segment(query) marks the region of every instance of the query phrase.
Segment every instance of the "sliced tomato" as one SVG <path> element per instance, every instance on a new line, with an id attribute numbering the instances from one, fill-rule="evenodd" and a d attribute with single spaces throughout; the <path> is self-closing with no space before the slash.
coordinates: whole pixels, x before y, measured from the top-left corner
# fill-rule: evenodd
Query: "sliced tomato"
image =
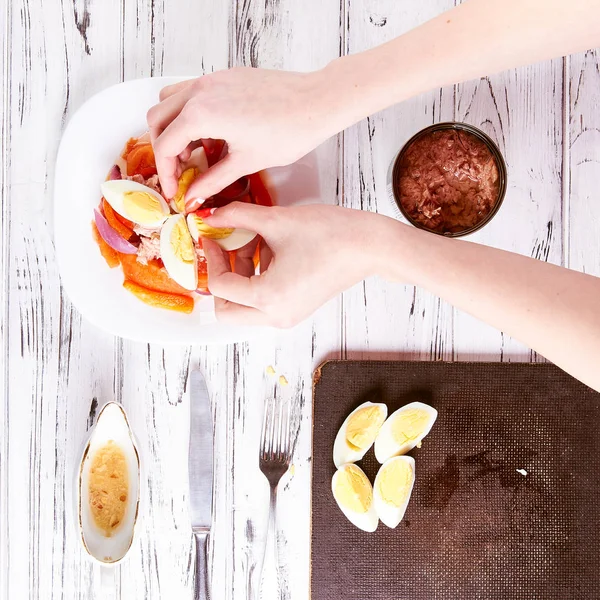
<path id="1" fill-rule="evenodd" d="M 128 176 L 141 175 L 145 178 L 149 177 L 157 173 L 154 153 L 151 143 L 143 143 L 135 146 L 130 150 L 126 157 L 127 167 L 127 172 Z"/>
<path id="2" fill-rule="evenodd" d="M 120 263 L 120 257 L 119 253 L 108 245 L 101 236 L 95 223 L 96 222 L 92 222 L 93 237 L 96 242 L 98 246 L 102 256 L 110 268 L 116 268 Z"/>
<path id="3" fill-rule="evenodd" d="M 138 138 L 132 138 L 134 137 L 130 138 L 129 139 L 121 156 L 124 159 L 126 159 L 129 153 L 130 153 L 134 146 L 136 146 L 138 142 Z"/>
<path id="4" fill-rule="evenodd" d="M 144 265 L 137 261 L 137 255 L 122 255 L 120 257 L 122 268 L 126 279 L 152 290 L 160 292 L 180 294 L 190 293 L 171 279 L 166 271 L 162 266 L 162 262 L 155 260 L 148 261 L 148 265 Z"/>
<path id="5" fill-rule="evenodd" d="M 194 300 L 190 296 L 164 292 L 159 291 L 145 287 L 134 281 L 125 279 L 123 287 L 129 291 L 142 301 L 147 304 L 154 307 L 177 311 L 183 313 L 190 314 L 194 308 Z"/>
<path id="6" fill-rule="evenodd" d="M 198 261 L 198 288 L 204 290 L 208 290 L 208 269 L 206 261 Z"/>
<path id="7" fill-rule="evenodd" d="M 217 197 L 230 201 L 242 199 L 240 198 L 244 195 L 247 194 L 250 186 L 248 177 L 242 177 L 225 188 L 217 194 Z"/>
<path id="8" fill-rule="evenodd" d="M 102 202 L 102 211 L 109 225 L 126 240 L 130 240 L 133 235 L 134 235 L 133 228 L 126 225 L 119 219 L 117 218 L 117 214 L 103 197 Z"/>
<path id="9" fill-rule="evenodd" d="M 225 155 L 227 150 L 225 146 L 226 144 L 225 140 L 215 139 L 202 139 L 201 142 L 206 154 L 209 167 L 212 166 L 221 159 Z"/>
<path id="10" fill-rule="evenodd" d="M 258 172 L 248 176 L 250 183 L 250 190 L 253 202 L 258 205 L 267 206 L 273 206 L 273 201 L 263 179 L 264 176 L 262 172 Z"/>

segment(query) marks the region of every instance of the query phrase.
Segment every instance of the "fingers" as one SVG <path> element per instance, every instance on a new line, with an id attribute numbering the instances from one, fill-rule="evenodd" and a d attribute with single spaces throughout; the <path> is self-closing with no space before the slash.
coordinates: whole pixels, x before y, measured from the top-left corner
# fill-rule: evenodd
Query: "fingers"
<path id="1" fill-rule="evenodd" d="M 186 194 L 186 207 L 188 210 L 197 204 L 196 199 L 205 199 L 216 194 L 235 181 L 243 175 L 239 160 L 233 154 L 229 154 L 207 170 L 207 172 L 199 176 L 190 186 Z"/>
<path id="2" fill-rule="evenodd" d="M 246 277 L 250 277 L 254 275 L 256 271 L 254 264 L 254 257 L 259 241 L 259 237 L 257 236 L 250 242 L 243 247 L 237 250 L 236 254 L 234 271 L 238 274 Z"/>
<path id="3" fill-rule="evenodd" d="M 281 210 L 276 207 L 267 207 L 241 202 L 233 202 L 225 206 L 217 209 L 214 214 L 205 218 L 206 223 L 214 227 L 228 227 L 248 229 L 259 234 L 264 238 L 268 239 L 276 234 L 277 226 L 276 211 Z"/>
<path id="4" fill-rule="evenodd" d="M 191 78 L 162 88 L 159 94 L 159 99 L 161 102 L 170 96 L 179 92 L 187 88 L 195 82 L 199 78 Z"/>
<path id="5" fill-rule="evenodd" d="M 270 264 L 273 257 L 273 253 L 270 247 L 263 241 L 260 246 L 260 259 L 259 263 L 260 273 L 264 273 L 268 268 Z"/>
<path id="6" fill-rule="evenodd" d="M 163 190 L 168 199 L 176 194 L 178 186 L 176 174 L 179 163 L 178 156 L 182 152 L 187 148 L 190 143 L 199 137 L 195 135 L 192 129 L 192 125 L 187 118 L 185 109 L 183 109 L 175 118 L 153 142 L 157 169 Z"/>
<path id="7" fill-rule="evenodd" d="M 244 325 L 261 326 L 270 325 L 270 321 L 268 315 L 257 309 L 237 304 L 217 298 L 215 298 L 215 311 L 218 321 L 228 324 L 237 325 Z"/>
<path id="8" fill-rule="evenodd" d="M 255 287 L 253 283 L 254 279 L 243 275 L 231 272 L 228 255 L 213 240 L 203 239 L 203 246 L 207 261 L 208 271 L 208 287 L 211 293 L 216 297 L 238 304 L 251 307 L 256 307 L 256 298 Z"/>

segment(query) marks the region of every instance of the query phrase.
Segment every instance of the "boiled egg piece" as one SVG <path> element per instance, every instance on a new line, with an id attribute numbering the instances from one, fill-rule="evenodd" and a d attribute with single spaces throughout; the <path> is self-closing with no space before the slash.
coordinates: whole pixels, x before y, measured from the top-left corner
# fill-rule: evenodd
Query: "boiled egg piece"
<path id="1" fill-rule="evenodd" d="M 365 402 L 349 414 L 339 430 L 334 443 L 333 454 L 333 460 L 337 468 L 346 463 L 352 463 L 362 459 L 373 444 L 387 416 L 388 409 L 386 405 L 382 403 Z"/>
<path id="2" fill-rule="evenodd" d="M 363 531 L 372 532 L 377 529 L 378 519 L 374 506 L 372 485 L 364 472 L 357 466 L 353 464 L 346 464 L 339 467 L 332 479 L 332 493 L 340 509 L 350 522 Z"/>
<path id="3" fill-rule="evenodd" d="M 158 227 L 163 223 L 170 213 L 169 206 L 163 197 L 152 188 L 130 180 L 112 180 L 101 183 L 101 192 L 105 199 L 116 212 L 123 217 L 135 223 L 145 227 L 154 228 Z"/>
<path id="4" fill-rule="evenodd" d="M 381 428 L 375 442 L 375 456 L 380 463 L 384 463 L 391 457 L 405 454 L 419 444 L 430 431 L 437 418 L 438 413 L 432 406 L 419 402 L 413 402 L 402 407 L 390 415 Z"/>
<path id="5" fill-rule="evenodd" d="M 98 417 L 96 424 L 86 445 L 79 470 L 78 494 L 79 524 L 81 538 L 85 549 L 91 557 L 103 563 L 115 563 L 123 558 L 131 546 L 138 515 L 138 508 L 140 492 L 140 462 L 134 439 L 122 406 L 114 401 L 105 405 Z"/>
<path id="6" fill-rule="evenodd" d="M 193 166 L 183 171 L 179 179 L 177 192 L 171 201 L 171 204 L 174 210 L 179 213 L 185 213 L 185 196 L 189 187 L 199 174 L 199 170 Z"/>
<path id="7" fill-rule="evenodd" d="M 413 458 L 408 456 L 397 456 L 389 459 L 381 466 L 375 480 L 373 492 L 374 496 L 374 508 L 379 519 L 390 528 L 394 528 L 399 524 L 403 517 L 410 499 L 415 480 L 415 462 Z"/>
<path id="8" fill-rule="evenodd" d="M 188 214 L 187 219 L 189 230 L 194 240 L 197 242 L 202 238 L 212 239 L 226 251 L 235 250 L 244 246 L 254 239 L 257 234 L 253 232 L 243 229 L 221 228 L 214 228 L 204 222 L 203 216 L 206 216 L 206 210 L 202 209 L 196 212 Z"/>
<path id="9" fill-rule="evenodd" d="M 160 234 L 160 256 L 169 275 L 174 281 L 186 289 L 192 291 L 197 289 L 198 279 L 197 257 L 194 243 L 188 229 L 184 215 L 180 214 L 169 217 L 162 227 Z"/>

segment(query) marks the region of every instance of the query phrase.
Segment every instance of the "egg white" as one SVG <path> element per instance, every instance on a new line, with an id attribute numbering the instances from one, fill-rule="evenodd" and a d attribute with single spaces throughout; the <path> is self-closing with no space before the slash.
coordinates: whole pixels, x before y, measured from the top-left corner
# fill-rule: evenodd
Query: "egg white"
<path id="1" fill-rule="evenodd" d="M 358 528 L 366 532 L 373 532 L 377 529 L 378 523 L 378 518 L 375 510 L 374 501 L 372 501 L 368 510 L 364 513 L 358 513 L 351 510 L 340 502 L 336 495 L 335 486 L 337 479 L 341 471 L 346 467 L 351 465 L 341 465 L 334 474 L 332 480 L 332 492 L 338 506 L 342 512 L 350 522 Z M 362 471 L 358 466 L 352 465 L 354 467 Z M 370 481 L 368 486 L 371 486 Z"/>
<path id="2" fill-rule="evenodd" d="M 430 431 L 437 418 L 438 413 L 436 409 L 426 404 L 419 402 L 414 402 L 406 405 L 393 412 L 387 419 L 381 428 L 375 442 L 375 455 L 378 462 L 383 463 L 391 457 L 405 454 L 417 446 Z M 392 433 L 393 423 L 400 413 L 411 409 L 420 409 L 427 413 L 428 419 L 426 425 L 420 434 L 414 439 L 399 445 L 394 438 Z"/>
<path id="3" fill-rule="evenodd" d="M 212 240 L 215 242 L 225 250 L 230 251 L 238 249 L 244 246 L 254 239 L 257 234 L 248 230 L 239 228 L 234 230 L 231 234 L 224 238 Z M 198 230 L 192 212 L 187 217 L 188 227 L 193 238 L 196 242 L 203 237 Z"/>
<path id="4" fill-rule="evenodd" d="M 373 494 L 373 503 L 375 511 L 379 519 L 387 526 L 391 528 L 396 528 L 403 518 L 411 496 L 415 480 L 415 462 L 413 458 L 408 456 L 397 456 L 389 459 L 380 467 L 374 483 Z M 412 472 L 412 480 L 409 486 L 405 501 L 399 506 L 386 502 L 381 494 L 380 485 L 383 471 L 394 461 L 403 461 L 410 465 Z"/>
<path id="5" fill-rule="evenodd" d="M 145 227 L 154 228 L 159 227 L 171 213 L 167 202 L 159 193 L 149 187 L 133 181 L 127 180 L 112 180 L 101 183 L 101 191 L 103 196 L 113 209 L 121 216 L 135 223 Z M 152 220 L 147 220 L 143 222 L 127 212 L 124 205 L 124 194 L 129 192 L 141 192 L 149 194 L 159 201 L 162 214 L 159 218 Z"/>
<path id="6" fill-rule="evenodd" d="M 334 442 L 333 455 L 334 464 L 338 467 L 346 463 L 353 463 L 361 460 L 372 446 L 372 444 L 368 447 L 362 450 L 358 450 L 349 446 L 346 440 L 346 433 L 349 421 L 354 414 L 360 410 L 368 406 L 378 406 L 383 415 L 385 421 L 388 411 L 387 405 L 382 403 L 365 402 L 359 406 L 349 414 L 340 428 Z"/>
<path id="7" fill-rule="evenodd" d="M 183 213 L 171 216 L 167 219 L 162 228 L 160 234 L 160 254 L 166 270 L 171 278 L 177 283 L 186 289 L 192 291 L 197 289 L 198 281 L 198 273 L 197 258 L 195 254 L 193 263 L 187 263 L 183 261 L 175 254 L 171 241 L 171 234 L 175 225 L 181 220 L 186 223 Z"/>

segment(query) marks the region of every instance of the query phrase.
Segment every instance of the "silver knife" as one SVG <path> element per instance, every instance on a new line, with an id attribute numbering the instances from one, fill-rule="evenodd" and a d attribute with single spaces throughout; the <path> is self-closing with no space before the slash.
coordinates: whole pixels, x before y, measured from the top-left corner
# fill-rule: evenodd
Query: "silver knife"
<path id="1" fill-rule="evenodd" d="M 213 421 L 210 400 L 205 380 L 202 374 L 198 371 L 192 371 L 190 379 L 190 431 L 188 468 L 190 495 L 190 512 L 192 529 L 195 539 L 196 552 L 195 571 L 195 600 L 208 600 L 210 596 L 209 591 L 207 551 L 208 539 L 210 535 L 212 519 L 213 479 Z"/>

